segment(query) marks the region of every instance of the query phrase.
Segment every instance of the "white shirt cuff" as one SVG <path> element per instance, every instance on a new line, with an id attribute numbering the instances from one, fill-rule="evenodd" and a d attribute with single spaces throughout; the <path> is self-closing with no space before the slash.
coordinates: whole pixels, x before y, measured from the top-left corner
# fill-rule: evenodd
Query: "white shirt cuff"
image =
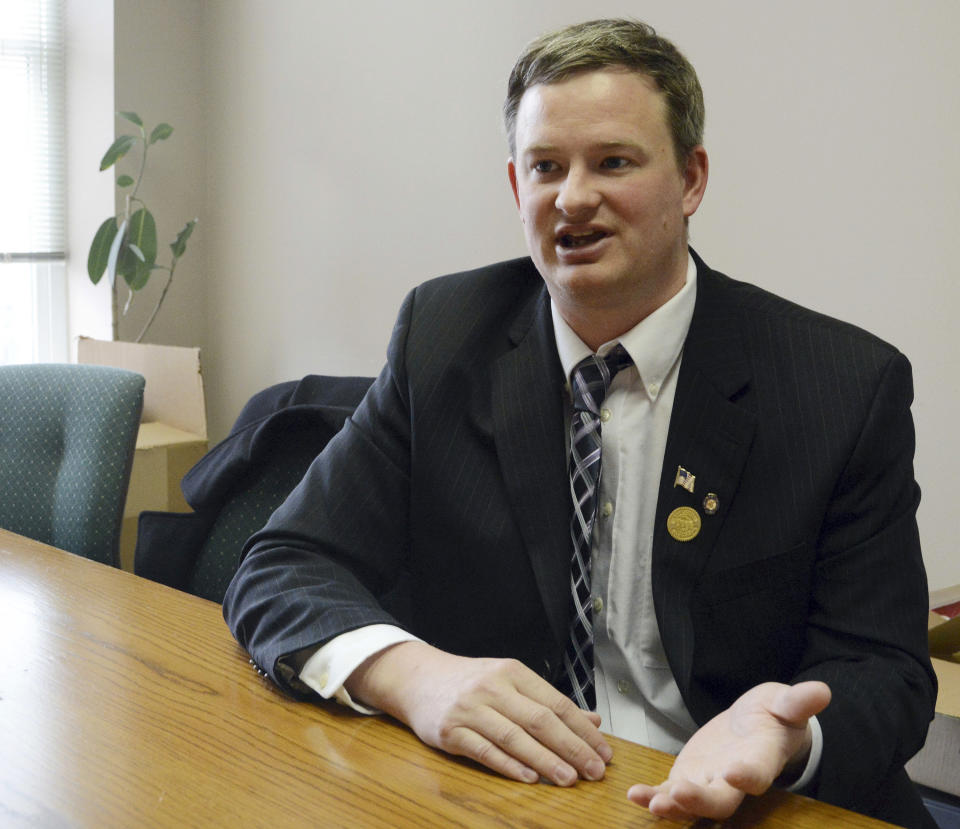
<path id="1" fill-rule="evenodd" d="M 816 716 L 812 716 L 808 721 L 811 729 L 811 747 L 806 767 L 798 780 L 785 789 L 789 792 L 800 792 L 811 783 L 819 767 L 822 754 L 823 744 L 822 729 Z"/>
<path id="2" fill-rule="evenodd" d="M 343 685 L 355 669 L 366 659 L 391 645 L 406 641 L 420 641 L 417 637 L 398 627 L 386 624 L 375 624 L 359 628 L 336 637 L 318 649 L 305 663 L 299 675 L 300 680 L 325 699 L 333 698 L 342 704 L 364 714 L 378 714 L 378 711 L 354 701 Z"/>

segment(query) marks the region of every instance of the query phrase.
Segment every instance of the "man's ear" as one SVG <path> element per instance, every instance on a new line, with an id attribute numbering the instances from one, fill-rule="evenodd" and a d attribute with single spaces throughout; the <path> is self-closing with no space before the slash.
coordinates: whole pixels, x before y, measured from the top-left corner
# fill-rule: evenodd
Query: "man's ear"
<path id="1" fill-rule="evenodd" d="M 518 209 L 520 209 L 520 202 L 518 188 L 516 165 L 512 157 L 508 159 L 508 176 Z"/>
<path id="2" fill-rule="evenodd" d="M 703 198 L 708 180 L 709 164 L 708 157 L 705 149 L 701 144 L 692 149 L 688 155 L 683 175 L 684 180 L 683 203 L 683 215 L 688 218 L 696 212 Z"/>

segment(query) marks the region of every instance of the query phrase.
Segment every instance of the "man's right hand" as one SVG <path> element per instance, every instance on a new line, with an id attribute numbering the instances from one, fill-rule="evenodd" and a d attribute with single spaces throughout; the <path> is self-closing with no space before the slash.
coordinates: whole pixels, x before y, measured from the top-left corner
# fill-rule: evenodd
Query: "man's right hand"
<path id="1" fill-rule="evenodd" d="M 416 640 L 393 645 L 371 656 L 352 673 L 344 686 L 354 699 L 388 713 L 408 725 L 423 742 L 452 754 L 466 756 L 511 779 L 533 783 L 543 777 L 560 786 L 571 786 L 579 779 L 600 780 L 613 753 L 598 729 L 600 716 L 584 711 L 518 660 L 458 657 Z"/>

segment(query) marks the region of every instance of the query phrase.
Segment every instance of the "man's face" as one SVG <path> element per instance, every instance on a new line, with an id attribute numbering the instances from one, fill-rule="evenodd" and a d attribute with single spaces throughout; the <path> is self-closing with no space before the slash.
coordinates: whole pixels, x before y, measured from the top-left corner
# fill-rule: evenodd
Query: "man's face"
<path id="1" fill-rule="evenodd" d="M 707 157 L 701 146 L 695 149 L 681 172 L 667 123 L 664 98 L 649 78 L 631 71 L 591 71 L 556 83 L 536 85 L 525 91 L 517 111 L 514 158 L 509 161 L 508 172 L 524 227 L 529 251 L 563 317 L 584 337 L 575 321 L 609 311 L 632 321 L 630 327 L 672 297 L 684 284 L 687 257 L 685 219 L 698 208 L 707 180 Z"/>

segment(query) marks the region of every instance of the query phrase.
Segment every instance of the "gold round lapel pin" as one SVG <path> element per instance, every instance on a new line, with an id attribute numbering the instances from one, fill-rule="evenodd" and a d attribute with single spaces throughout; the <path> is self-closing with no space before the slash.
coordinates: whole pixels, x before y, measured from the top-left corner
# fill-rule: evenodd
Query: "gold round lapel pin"
<path id="1" fill-rule="evenodd" d="M 667 518 L 667 529 L 673 539 L 683 542 L 690 541 L 698 535 L 701 527 L 701 518 L 695 509 L 684 505 L 673 510 Z"/>

